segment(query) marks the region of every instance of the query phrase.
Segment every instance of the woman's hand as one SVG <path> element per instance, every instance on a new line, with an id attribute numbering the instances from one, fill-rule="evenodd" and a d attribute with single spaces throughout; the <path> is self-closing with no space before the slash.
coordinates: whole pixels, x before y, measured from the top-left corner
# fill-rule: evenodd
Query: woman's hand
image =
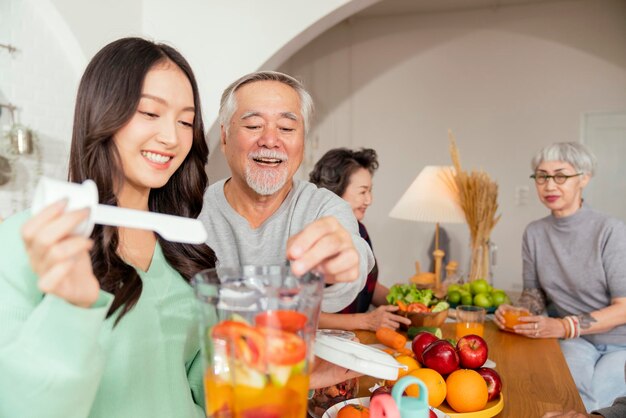
<path id="1" fill-rule="evenodd" d="M 512 305 L 506 304 L 501 304 L 496 310 L 494 314 L 494 323 L 501 329 L 505 329 L 505 326 L 504 313 L 506 310 L 514 308 Z"/>
<path id="2" fill-rule="evenodd" d="M 567 412 L 559 411 L 548 412 L 543 415 L 542 418 L 581 418 L 598 417 L 602 416 L 594 414 L 589 415 L 572 410 Z"/>
<path id="3" fill-rule="evenodd" d="M 318 357 L 315 357 L 310 376 L 309 389 L 317 389 L 335 385 L 349 379 L 361 376 L 363 374 L 342 367 L 329 362 Z"/>
<path id="4" fill-rule="evenodd" d="M 382 327 L 390 328 L 394 330 L 398 328 L 401 322 L 402 323 L 410 327 L 412 321 L 407 318 L 393 313 L 399 310 L 398 306 L 392 305 L 382 305 L 371 311 L 365 314 L 364 313 L 366 329 L 371 331 L 375 331 Z"/>
<path id="5" fill-rule="evenodd" d="M 88 217 L 88 209 L 69 212 L 65 213 L 66 201 L 64 200 L 46 207 L 38 214 L 25 223 L 22 229 L 22 236 L 32 268 L 38 277 L 38 287 L 42 292 L 54 295 L 80 307 L 90 307 L 97 300 L 100 287 L 98 281 L 93 273 L 89 252 L 92 247 L 93 243 L 89 238 L 73 235 L 75 228 Z"/>
<path id="6" fill-rule="evenodd" d="M 523 324 L 516 325 L 513 327 L 515 332 L 518 334 L 524 335 L 531 338 L 563 338 L 565 335 L 565 329 L 561 320 L 557 318 L 552 318 L 544 316 L 524 316 L 517 320 Z"/>

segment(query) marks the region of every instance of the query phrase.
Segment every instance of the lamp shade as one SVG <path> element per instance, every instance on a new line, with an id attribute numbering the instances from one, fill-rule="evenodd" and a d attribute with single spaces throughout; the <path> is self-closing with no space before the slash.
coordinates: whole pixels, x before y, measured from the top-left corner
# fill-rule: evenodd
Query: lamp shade
<path id="1" fill-rule="evenodd" d="M 388 215 L 393 218 L 415 221 L 439 223 L 465 223 L 465 215 L 459 203 L 458 191 L 453 180 L 454 172 L 453 167 L 443 166 L 425 166 Z"/>

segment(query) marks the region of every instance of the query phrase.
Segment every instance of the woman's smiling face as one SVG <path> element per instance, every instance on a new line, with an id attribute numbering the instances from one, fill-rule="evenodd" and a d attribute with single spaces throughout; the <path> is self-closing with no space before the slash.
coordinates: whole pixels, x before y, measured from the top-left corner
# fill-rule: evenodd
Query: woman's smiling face
<path id="1" fill-rule="evenodd" d="M 554 216 L 561 217 L 572 215 L 580 208 L 582 201 L 582 191 L 589 181 L 589 177 L 586 173 L 581 175 L 568 178 L 563 184 L 556 184 L 553 178 L 548 178 L 544 184 L 535 184 L 540 201 L 551 211 Z M 556 174 L 562 174 L 568 176 L 572 176 L 578 174 L 572 165 L 563 161 L 544 161 L 536 168 L 535 175 L 542 175 L 553 176 Z"/>
<path id="2" fill-rule="evenodd" d="M 154 66 L 146 75 L 143 84 L 141 97 L 136 111 L 127 124 L 116 132 L 113 139 L 120 157 L 126 182 L 120 190 L 134 190 L 144 193 L 150 189 L 163 187 L 183 162 L 191 149 L 193 139 L 194 101 L 193 91 L 189 80 L 180 68 L 170 61 L 165 61 Z"/>
<path id="3" fill-rule="evenodd" d="M 372 204 L 372 176 L 368 170 L 363 168 L 359 168 L 351 175 L 345 191 L 341 197 L 349 203 L 357 220 L 362 221 L 365 215 L 366 210 Z"/>

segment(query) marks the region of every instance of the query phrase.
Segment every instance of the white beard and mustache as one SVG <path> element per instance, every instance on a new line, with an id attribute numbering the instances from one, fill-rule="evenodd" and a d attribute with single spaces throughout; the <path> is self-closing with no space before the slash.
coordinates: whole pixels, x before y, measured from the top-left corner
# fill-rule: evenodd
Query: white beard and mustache
<path id="1" fill-rule="evenodd" d="M 253 161 L 249 161 L 245 168 L 245 177 L 247 185 L 258 194 L 266 196 L 271 195 L 279 191 L 286 184 L 288 173 L 287 167 L 285 164 L 288 160 L 287 155 L 278 151 L 262 149 L 251 153 L 248 156 L 250 160 L 262 158 L 271 159 L 277 159 L 282 161 L 277 167 L 258 167 Z"/>

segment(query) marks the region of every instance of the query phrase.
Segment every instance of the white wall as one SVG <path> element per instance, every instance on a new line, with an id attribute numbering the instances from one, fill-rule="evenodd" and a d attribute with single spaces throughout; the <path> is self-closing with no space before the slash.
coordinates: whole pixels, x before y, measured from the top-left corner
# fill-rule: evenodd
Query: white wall
<path id="1" fill-rule="evenodd" d="M 374 147 L 379 153 L 381 166 L 374 179 L 374 202 L 365 219 L 381 269 L 381 280 L 387 284 L 404 281 L 413 274 L 413 260 L 428 266 L 427 250 L 435 226 L 391 219 L 387 214 L 423 166 L 430 164 L 449 164 L 447 129 L 452 128 L 456 135 L 464 168 L 483 168 L 499 182 L 502 219 L 491 236 L 499 248 L 498 265 L 495 270 L 495 285 L 508 289 L 519 289 L 521 285 L 520 243 L 523 230 L 528 221 L 547 215 L 546 209 L 537 202 L 533 185 L 529 179 L 529 160 L 538 149 L 551 142 L 578 140 L 582 112 L 626 110 L 626 2 L 615 0 L 592 1 L 576 0 L 467 11 L 389 17 L 355 18 L 330 30 L 303 49 L 282 67 L 285 71 L 302 77 L 313 93 L 318 107 L 318 126 L 312 133 L 307 155 L 312 163 L 331 147 Z M 444 225 L 453 238 L 452 257 L 459 260 L 466 271 L 468 234 L 464 225 Z M 517 187 L 529 187 L 528 203 L 520 206 L 515 204 Z"/>

